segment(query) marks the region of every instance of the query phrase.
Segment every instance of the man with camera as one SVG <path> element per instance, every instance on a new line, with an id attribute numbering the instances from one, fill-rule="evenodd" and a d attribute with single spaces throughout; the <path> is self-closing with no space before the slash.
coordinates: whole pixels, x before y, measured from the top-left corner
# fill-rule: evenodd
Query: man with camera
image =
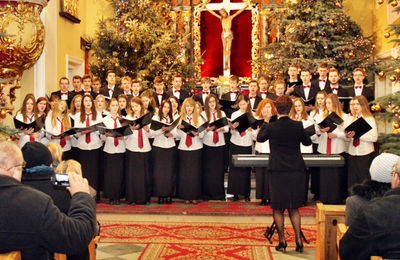
<path id="1" fill-rule="evenodd" d="M 48 251 L 69 254 L 78 254 L 85 250 L 93 237 L 95 224 L 95 203 L 89 194 L 89 186 L 87 180 L 73 173 L 69 173 L 70 187 L 67 188 L 71 195 L 70 207 L 67 215 L 60 212 L 49 196 L 28 186 L 21 184 L 22 169 L 25 165 L 21 150 L 13 142 L 0 142 L 0 254 L 12 251 L 20 251 L 23 259 L 49 259 Z"/>

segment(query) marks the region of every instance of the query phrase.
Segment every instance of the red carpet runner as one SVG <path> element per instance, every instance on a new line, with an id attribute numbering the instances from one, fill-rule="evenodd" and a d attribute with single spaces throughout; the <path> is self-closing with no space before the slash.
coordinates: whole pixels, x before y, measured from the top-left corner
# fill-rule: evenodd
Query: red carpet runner
<path id="1" fill-rule="evenodd" d="M 277 234 L 274 234 L 273 241 L 273 245 L 269 244 L 264 236 L 265 228 L 264 224 L 209 223 L 183 223 L 159 222 L 155 223 L 151 222 L 117 221 L 102 221 L 101 237 L 100 243 L 121 243 L 146 244 L 146 248 L 142 253 L 140 259 L 241 259 L 272 259 L 271 251 L 273 246 L 277 243 Z M 303 225 L 302 229 L 310 244 L 305 246 L 305 250 L 311 247 L 315 247 L 316 235 L 316 229 L 315 225 Z M 288 245 L 288 251 L 294 251 L 295 244 L 293 231 L 290 225 L 285 228 Z"/>

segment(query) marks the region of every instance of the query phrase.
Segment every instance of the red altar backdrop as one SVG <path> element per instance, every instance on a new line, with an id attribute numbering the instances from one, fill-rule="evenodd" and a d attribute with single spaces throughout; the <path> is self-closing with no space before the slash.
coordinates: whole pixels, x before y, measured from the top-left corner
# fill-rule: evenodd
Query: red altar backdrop
<path id="1" fill-rule="evenodd" d="M 201 67 L 201 77 L 218 77 L 223 74 L 223 53 L 221 35 L 222 29 L 220 20 L 207 11 L 203 11 L 201 15 L 201 52 L 203 56 L 204 63 Z M 251 56 L 252 42 L 251 38 L 252 28 L 252 14 L 250 10 L 246 10 L 232 21 L 232 30 L 234 37 L 232 44 L 231 59 L 231 75 L 235 75 L 243 77 L 251 77 L 252 73 L 251 60 Z M 210 3 L 221 3 L 223 0 L 215 0 Z M 230 15 L 234 14 L 238 10 L 231 10 Z M 231 0 L 231 2 L 243 2 L 240 0 Z"/>

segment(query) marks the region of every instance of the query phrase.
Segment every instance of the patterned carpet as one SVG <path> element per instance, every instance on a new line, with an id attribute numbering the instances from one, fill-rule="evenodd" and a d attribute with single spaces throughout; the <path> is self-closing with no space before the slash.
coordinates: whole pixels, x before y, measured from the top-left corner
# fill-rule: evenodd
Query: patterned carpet
<path id="1" fill-rule="evenodd" d="M 272 209 L 268 206 L 262 206 L 257 202 L 233 202 L 215 201 L 203 202 L 195 205 L 193 204 L 185 204 L 181 202 L 175 202 L 172 204 L 162 204 L 152 203 L 148 205 L 130 205 L 123 203 L 117 206 L 111 206 L 106 202 L 103 201 L 97 204 L 97 213 L 116 213 L 139 214 L 170 214 L 177 215 L 175 214 L 192 215 L 235 215 L 239 216 L 272 215 Z M 304 207 L 300 208 L 300 214 L 307 216 L 311 216 L 315 215 L 315 202 Z"/>
<path id="2" fill-rule="evenodd" d="M 261 224 L 193 223 L 155 222 L 119 221 L 102 221 L 101 236 L 100 243 L 118 243 L 145 244 L 145 248 L 141 254 L 139 259 L 257 259 L 272 259 L 271 246 L 264 236 L 265 230 L 265 226 Z M 315 247 L 316 235 L 316 229 L 315 225 L 303 225 L 302 230 L 306 237 L 311 242 L 305 248 Z M 293 230 L 288 222 L 289 226 L 285 229 L 288 246 L 288 250 L 294 250 L 295 243 Z M 277 244 L 278 235 L 274 233 L 273 240 L 273 245 Z"/>

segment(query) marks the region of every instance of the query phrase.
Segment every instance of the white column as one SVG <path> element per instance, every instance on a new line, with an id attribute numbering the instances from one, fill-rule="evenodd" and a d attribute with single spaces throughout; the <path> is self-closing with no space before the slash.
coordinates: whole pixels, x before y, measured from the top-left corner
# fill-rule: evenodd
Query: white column
<path id="1" fill-rule="evenodd" d="M 41 97 L 45 97 L 46 75 L 45 64 L 46 58 L 45 60 L 46 44 L 45 45 L 42 54 L 37 62 L 34 66 L 34 94 L 36 98 Z M 46 9 L 45 7 L 40 16 L 43 23 L 46 28 L 45 19 L 45 15 Z"/>

